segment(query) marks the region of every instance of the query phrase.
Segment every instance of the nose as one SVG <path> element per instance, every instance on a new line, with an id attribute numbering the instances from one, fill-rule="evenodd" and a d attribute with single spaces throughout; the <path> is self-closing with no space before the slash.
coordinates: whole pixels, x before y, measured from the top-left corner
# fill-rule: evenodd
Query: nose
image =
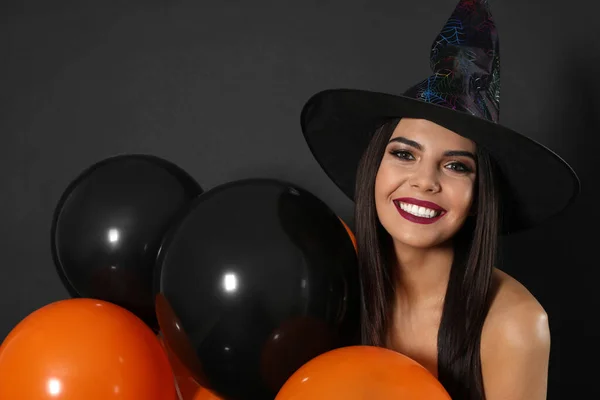
<path id="1" fill-rule="evenodd" d="M 440 190 L 440 184 L 438 175 L 437 171 L 434 167 L 430 167 L 425 165 L 418 166 L 418 168 L 409 179 L 409 183 L 412 188 L 418 189 L 425 192 L 435 193 Z"/>

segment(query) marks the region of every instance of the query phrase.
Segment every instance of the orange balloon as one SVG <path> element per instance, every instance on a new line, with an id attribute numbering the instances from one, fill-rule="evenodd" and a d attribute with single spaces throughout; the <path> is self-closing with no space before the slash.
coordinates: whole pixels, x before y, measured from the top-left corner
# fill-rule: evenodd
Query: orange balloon
<path id="1" fill-rule="evenodd" d="M 357 245 L 355 236 L 351 230 L 345 222 L 339 217 L 338 217 L 341 222 L 345 228 L 352 242 L 355 249 L 356 252 L 357 250 Z"/>
<path id="2" fill-rule="evenodd" d="M 397 352 L 383 348 L 368 346 L 351 346 L 330 351 L 319 356 L 306 363 L 292 375 L 278 393 L 276 400 L 317 400 L 334 399 L 357 400 L 369 399 L 378 400 L 406 399 L 451 400 L 449 395 L 439 381 L 426 369 L 415 361 Z"/>
<path id="3" fill-rule="evenodd" d="M 57 400 L 140 400 L 177 400 L 177 395 L 173 376 L 167 356 L 152 330 L 132 313 L 111 303 L 92 299 L 68 299 L 49 304 L 32 313 L 20 322 L 8 335 L 0 348 L 0 399 Z"/>

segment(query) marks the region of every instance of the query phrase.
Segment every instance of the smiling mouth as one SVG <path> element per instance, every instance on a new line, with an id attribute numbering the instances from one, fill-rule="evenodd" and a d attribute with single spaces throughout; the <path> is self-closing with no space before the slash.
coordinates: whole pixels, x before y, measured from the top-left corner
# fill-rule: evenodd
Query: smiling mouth
<path id="1" fill-rule="evenodd" d="M 438 216 L 444 211 L 440 210 L 436 210 L 420 206 L 413 204 L 401 202 L 397 201 L 397 206 L 401 208 L 404 211 L 412 215 L 425 218 L 433 218 Z"/>
<path id="2" fill-rule="evenodd" d="M 427 202 L 419 202 L 421 205 L 411 203 L 402 201 L 399 199 L 395 199 L 394 203 L 399 213 L 406 219 L 412 222 L 423 224 L 429 224 L 435 222 L 445 215 L 446 211 L 433 203 Z M 430 208 L 426 206 L 430 204 Z"/>

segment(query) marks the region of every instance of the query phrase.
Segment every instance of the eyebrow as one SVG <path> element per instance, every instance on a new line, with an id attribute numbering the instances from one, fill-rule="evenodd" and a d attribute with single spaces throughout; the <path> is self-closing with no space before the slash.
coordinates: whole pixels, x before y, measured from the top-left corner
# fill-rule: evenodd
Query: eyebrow
<path id="1" fill-rule="evenodd" d="M 415 141 L 400 136 L 394 138 L 389 141 L 389 143 L 395 142 L 399 142 L 407 145 L 417 149 L 417 150 L 422 151 L 424 147 L 419 143 Z M 471 158 L 475 161 L 476 159 L 475 155 L 471 152 L 462 150 L 449 150 L 444 152 L 444 156 L 450 157 L 457 156 L 463 156 Z"/>

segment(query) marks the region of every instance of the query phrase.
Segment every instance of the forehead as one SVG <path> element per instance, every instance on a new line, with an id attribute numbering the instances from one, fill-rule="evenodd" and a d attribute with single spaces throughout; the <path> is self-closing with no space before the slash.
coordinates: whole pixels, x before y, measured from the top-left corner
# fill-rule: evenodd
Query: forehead
<path id="1" fill-rule="evenodd" d="M 423 119 L 402 118 L 396 127 L 390 139 L 400 136 L 410 139 L 419 143 L 426 148 L 440 147 L 446 149 L 458 149 L 471 151 L 475 152 L 476 146 L 474 142 L 446 128 L 431 121 Z"/>

